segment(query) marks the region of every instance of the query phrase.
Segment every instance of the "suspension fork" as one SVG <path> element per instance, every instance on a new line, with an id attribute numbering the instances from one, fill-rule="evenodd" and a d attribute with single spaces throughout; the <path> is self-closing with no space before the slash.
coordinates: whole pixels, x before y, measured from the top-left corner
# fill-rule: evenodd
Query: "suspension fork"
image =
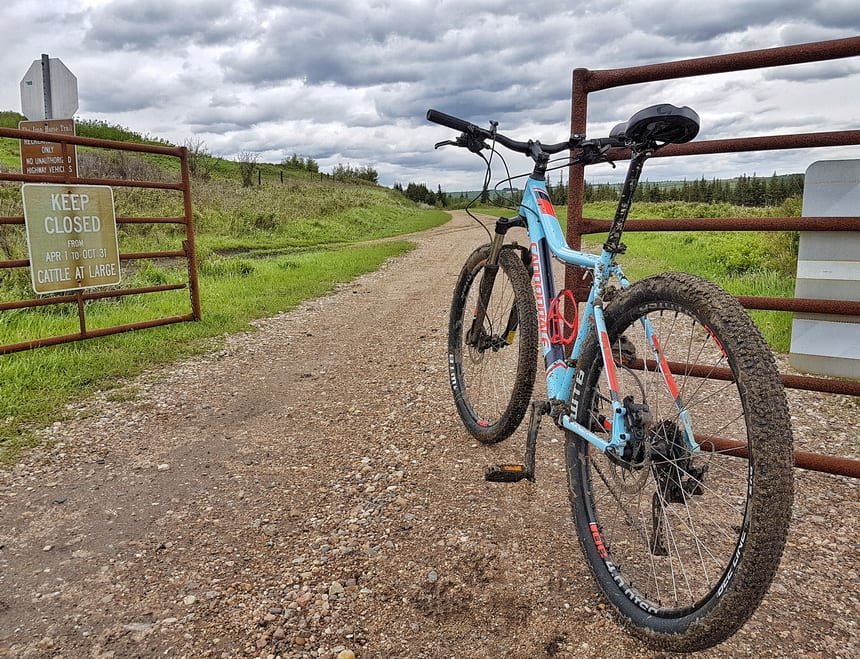
<path id="1" fill-rule="evenodd" d="M 489 303 L 490 297 L 499 268 L 499 260 L 507 231 L 514 227 L 526 227 L 526 220 L 519 216 L 515 218 L 499 218 L 496 223 L 495 232 L 491 241 L 489 254 L 484 264 L 482 277 L 479 286 L 478 300 L 470 328 L 466 334 L 466 343 L 471 346 L 477 343 L 481 335 Z M 505 337 L 515 330 L 518 321 L 516 308 L 512 307 L 505 330 Z"/>

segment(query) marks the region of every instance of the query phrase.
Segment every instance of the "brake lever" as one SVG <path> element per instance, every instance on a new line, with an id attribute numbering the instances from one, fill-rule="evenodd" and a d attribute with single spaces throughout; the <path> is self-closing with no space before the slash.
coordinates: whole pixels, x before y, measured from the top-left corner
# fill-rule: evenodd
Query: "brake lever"
<path id="1" fill-rule="evenodd" d="M 484 142 L 483 138 L 464 132 L 458 138 L 456 142 L 457 146 L 466 148 L 471 152 L 476 154 L 490 147 Z"/>
<path id="2" fill-rule="evenodd" d="M 603 162 L 610 164 L 612 168 L 616 168 L 614 161 L 610 160 L 606 155 L 610 148 L 608 144 L 595 149 L 594 147 L 584 149 L 581 158 L 580 164 L 587 165 Z"/>
<path id="3" fill-rule="evenodd" d="M 447 140 L 439 142 L 434 145 L 434 149 L 449 145 L 459 147 L 466 148 L 473 153 L 477 153 L 490 147 L 481 139 L 464 133 L 455 140 Z"/>
<path id="4" fill-rule="evenodd" d="M 606 155 L 610 149 L 610 145 L 606 145 L 601 148 L 599 153 L 603 160 L 607 163 L 614 169 L 616 168 L 615 162 L 608 158 Z"/>

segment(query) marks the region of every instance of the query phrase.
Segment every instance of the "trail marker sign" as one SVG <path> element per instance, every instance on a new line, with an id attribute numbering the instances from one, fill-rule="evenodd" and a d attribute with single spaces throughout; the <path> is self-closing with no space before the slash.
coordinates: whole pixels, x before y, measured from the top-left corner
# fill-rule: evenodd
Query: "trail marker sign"
<path id="1" fill-rule="evenodd" d="M 93 185 L 23 184 L 22 194 L 33 290 L 40 294 L 117 284 L 121 281 L 113 193 L 111 187 Z"/>
<path id="2" fill-rule="evenodd" d="M 20 84 L 22 112 L 30 121 L 19 122 L 19 129 L 50 133 L 75 135 L 73 115 L 78 110 L 78 98 L 77 79 L 60 60 L 42 53 L 41 60 L 34 60 Z M 51 178 L 77 177 L 77 159 L 75 145 L 68 145 L 64 154 L 61 144 L 31 140 L 22 140 L 21 150 L 22 173 Z"/>
<path id="3" fill-rule="evenodd" d="M 25 174 L 56 178 L 77 177 L 77 158 L 75 145 L 67 144 L 65 156 L 60 143 L 49 142 L 37 140 L 22 140 L 20 149 L 22 172 Z M 52 133 L 75 136 L 75 126 L 74 119 L 57 119 L 55 120 L 23 121 L 19 122 L 19 129 L 47 133 Z"/>

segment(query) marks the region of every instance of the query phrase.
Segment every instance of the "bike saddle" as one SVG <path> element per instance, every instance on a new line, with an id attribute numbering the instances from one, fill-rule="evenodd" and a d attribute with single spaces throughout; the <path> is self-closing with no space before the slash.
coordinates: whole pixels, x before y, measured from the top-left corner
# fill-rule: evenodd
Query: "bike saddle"
<path id="1" fill-rule="evenodd" d="M 699 118 L 697 113 L 687 106 L 679 107 L 669 104 L 660 104 L 645 108 L 632 115 L 628 121 L 615 126 L 610 133 L 610 137 L 621 139 L 625 138 L 630 141 L 640 144 L 649 142 L 674 143 L 678 144 L 690 141 L 696 136 L 699 130 Z"/>
<path id="2" fill-rule="evenodd" d="M 621 140 L 626 140 L 626 133 L 628 125 L 628 122 L 622 122 L 613 127 L 610 132 L 609 137 Z"/>

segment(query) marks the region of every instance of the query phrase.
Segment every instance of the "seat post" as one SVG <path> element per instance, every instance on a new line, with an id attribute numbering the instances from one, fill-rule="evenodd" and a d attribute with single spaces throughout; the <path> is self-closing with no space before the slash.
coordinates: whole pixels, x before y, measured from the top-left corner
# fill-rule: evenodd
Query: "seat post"
<path id="1" fill-rule="evenodd" d="M 614 254 L 624 253 L 626 248 L 621 242 L 623 231 L 645 161 L 651 154 L 651 149 L 643 149 L 633 151 L 613 221 L 606 241 L 603 246 L 604 251 Z"/>

